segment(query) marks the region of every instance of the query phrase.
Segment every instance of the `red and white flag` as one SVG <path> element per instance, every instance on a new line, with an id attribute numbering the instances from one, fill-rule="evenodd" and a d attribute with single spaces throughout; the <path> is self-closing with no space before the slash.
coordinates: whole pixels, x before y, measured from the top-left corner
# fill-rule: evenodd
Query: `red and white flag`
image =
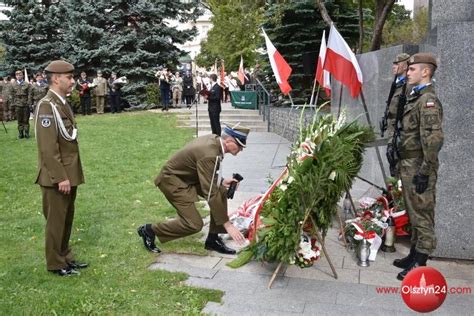
<path id="1" fill-rule="evenodd" d="M 326 56 L 326 51 L 327 49 L 325 37 L 325 29 L 323 32 L 320 49 L 318 58 L 317 63 L 316 79 L 320 86 L 324 88 L 327 96 L 330 96 L 331 92 L 330 79 L 330 73 L 326 70 L 323 69 L 324 64 Z"/>
<path id="2" fill-rule="evenodd" d="M 360 94 L 363 81 L 362 73 L 356 58 L 348 45 L 332 23 L 330 31 L 324 66 L 324 69 L 328 70 L 336 80 L 340 81 L 341 83 L 349 88 L 351 96 L 355 98 Z"/>
<path id="3" fill-rule="evenodd" d="M 238 71 L 238 78 L 242 85 L 245 83 L 245 78 L 246 78 L 244 70 L 243 62 L 243 58 L 241 54 L 241 59 Z"/>
<path id="4" fill-rule="evenodd" d="M 290 66 L 276 49 L 272 43 L 263 29 L 262 30 L 265 39 L 267 51 L 272 69 L 277 82 L 283 94 L 288 95 L 292 89 L 288 82 L 288 79 L 292 72 L 292 68 Z"/>
<path id="5" fill-rule="evenodd" d="M 224 60 L 221 60 L 220 76 L 219 80 L 220 78 L 220 86 L 224 88 L 225 86 L 225 73 Z"/>

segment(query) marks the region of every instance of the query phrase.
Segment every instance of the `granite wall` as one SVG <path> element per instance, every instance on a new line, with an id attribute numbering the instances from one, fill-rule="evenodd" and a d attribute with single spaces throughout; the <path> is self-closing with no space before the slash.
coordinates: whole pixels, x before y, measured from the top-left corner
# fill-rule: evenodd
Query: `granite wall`
<path id="1" fill-rule="evenodd" d="M 391 62 L 397 54 L 404 52 L 411 54 L 418 52 L 431 52 L 437 55 L 439 63 L 435 78 L 435 87 L 439 98 L 443 104 L 445 141 L 439 157 L 440 161 L 437 190 L 436 231 L 438 242 L 437 249 L 433 255 L 439 257 L 474 260 L 474 236 L 473 232 L 474 214 L 472 209 L 474 202 L 474 191 L 471 184 L 474 173 L 473 159 L 474 155 L 473 139 L 474 111 L 472 103 L 474 99 L 474 88 L 471 77 L 474 72 L 474 49 L 472 44 L 474 37 L 474 5 L 472 0 L 456 0 L 450 1 L 432 0 L 430 4 L 432 17 L 431 22 L 432 29 L 425 43 L 415 46 L 401 45 L 357 56 L 364 76 L 363 93 L 371 124 L 379 133 L 379 122 L 384 112 L 386 100 L 392 79 L 391 70 Z M 275 132 L 292 141 L 297 137 L 301 110 L 275 108 L 270 108 L 269 130 Z M 381 160 L 377 156 L 375 147 L 368 148 L 364 157 L 364 162 L 360 176 L 383 187 L 382 162 L 384 171 L 388 174 L 388 167 L 386 163 L 384 146 L 379 146 Z M 342 95 L 342 108 L 346 109 L 349 118 L 368 124 L 367 116 L 360 98 L 352 99 L 344 88 Z M 351 192 L 356 199 L 374 188 L 362 181 L 356 180 Z M 331 112 L 337 115 L 340 95 L 340 86 L 333 81 Z M 312 112 L 306 111 L 305 116 L 310 116 Z"/>

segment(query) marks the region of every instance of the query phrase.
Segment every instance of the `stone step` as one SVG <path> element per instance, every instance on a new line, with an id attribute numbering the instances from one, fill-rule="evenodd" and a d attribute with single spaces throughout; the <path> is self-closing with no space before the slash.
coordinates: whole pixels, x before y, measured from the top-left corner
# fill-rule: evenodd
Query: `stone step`
<path id="1" fill-rule="evenodd" d="M 251 131 L 256 132 L 267 132 L 268 130 L 267 125 L 263 126 L 247 126 L 246 124 L 246 127 L 249 127 Z M 198 131 L 211 131 L 211 128 L 209 123 L 205 124 L 199 124 L 198 127 Z M 184 128 L 195 129 L 195 125 L 182 125 L 180 124 L 176 127 L 180 128 Z"/>
<path id="2" fill-rule="evenodd" d="M 244 126 L 255 124 L 265 124 L 267 123 L 260 119 L 250 119 L 246 118 L 242 119 L 235 119 L 224 116 L 221 116 L 220 119 L 221 122 L 227 122 L 225 123 L 235 124 L 239 123 L 242 125 L 246 125 Z M 196 120 L 197 119 L 193 118 L 191 119 L 179 119 L 176 121 L 180 124 L 186 123 L 190 123 L 195 124 Z M 202 117 L 204 118 L 200 118 L 197 120 L 199 123 L 204 122 L 204 123 L 209 122 L 209 117 Z"/>
<path id="3" fill-rule="evenodd" d="M 257 115 L 236 114 L 233 114 L 221 113 L 220 117 L 225 117 L 229 119 L 236 120 L 253 119 L 258 120 L 262 120 L 263 122 L 263 116 Z M 197 115 L 193 114 L 179 114 L 176 116 L 178 120 L 182 120 L 195 119 Z M 208 113 L 206 111 L 205 113 L 199 112 L 198 115 L 198 119 L 208 119 L 209 117 Z"/>

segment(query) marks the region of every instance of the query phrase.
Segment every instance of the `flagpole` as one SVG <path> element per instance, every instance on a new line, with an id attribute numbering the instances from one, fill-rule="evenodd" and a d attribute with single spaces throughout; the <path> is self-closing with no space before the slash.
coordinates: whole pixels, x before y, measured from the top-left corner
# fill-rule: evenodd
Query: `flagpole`
<path id="1" fill-rule="evenodd" d="M 315 76 L 313 87 L 312 90 L 311 98 L 310 99 L 310 104 L 309 104 L 311 107 L 313 100 L 314 94 L 316 86 L 316 85 L 317 80 Z"/>
<path id="2" fill-rule="evenodd" d="M 286 131 L 286 129 L 289 124 L 289 122 L 293 109 L 295 106 L 294 104 L 290 93 L 288 93 L 289 98 L 291 103 L 291 106 L 290 111 L 288 115 L 288 119 L 287 124 L 285 124 L 282 135 L 280 136 L 277 148 L 274 154 L 271 164 L 271 169 L 279 167 L 284 167 L 284 165 L 278 166 L 273 166 L 275 159 L 281 145 L 282 138 L 284 138 Z"/>
<path id="3" fill-rule="evenodd" d="M 343 86 L 342 82 L 338 82 L 340 83 L 340 92 L 339 99 L 338 110 L 337 117 L 339 120 L 341 110 L 342 98 L 343 90 Z"/>

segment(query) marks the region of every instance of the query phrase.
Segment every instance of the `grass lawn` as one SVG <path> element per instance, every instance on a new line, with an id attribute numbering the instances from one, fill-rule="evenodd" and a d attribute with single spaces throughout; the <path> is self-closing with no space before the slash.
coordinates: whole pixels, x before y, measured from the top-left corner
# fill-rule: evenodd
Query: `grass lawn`
<path id="1" fill-rule="evenodd" d="M 35 139 L 17 140 L 16 122 L 7 122 L 8 136 L 0 126 L 0 243 L 0 315 L 29 315 L 126 314 L 198 314 L 208 301 L 220 301 L 222 292 L 195 288 L 184 286 L 185 274 L 146 270 L 157 256 L 147 252 L 136 232 L 136 228 L 141 224 L 154 222 L 175 216 L 174 210 L 154 184 L 154 179 L 164 162 L 176 151 L 192 139 L 193 130 L 177 129 L 175 116 L 140 112 L 110 115 L 78 117 L 80 151 L 86 183 L 79 187 L 76 202 L 76 210 L 71 243 L 77 259 L 90 264 L 89 268 L 82 270 L 80 277 L 58 277 L 46 271 L 44 251 L 44 220 L 39 186 L 34 184 L 36 175 L 37 153 Z M 160 246 L 166 252 L 183 252 L 204 254 L 203 244 L 197 235 Z"/>

